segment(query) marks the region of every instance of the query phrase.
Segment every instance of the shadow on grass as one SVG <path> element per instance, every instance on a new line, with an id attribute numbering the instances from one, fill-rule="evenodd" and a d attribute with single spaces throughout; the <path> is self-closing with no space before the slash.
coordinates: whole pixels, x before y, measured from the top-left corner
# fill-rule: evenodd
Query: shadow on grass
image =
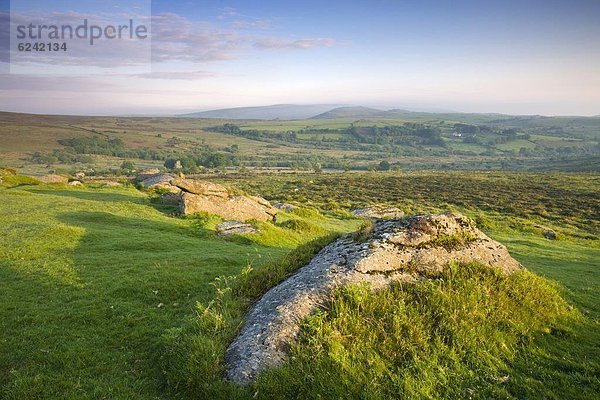
<path id="1" fill-rule="evenodd" d="M 105 202 L 132 202 L 140 204 L 147 204 L 148 200 L 147 197 L 130 194 L 120 193 L 108 190 L 105 191 L 101 190 L 93 190 L 95 191 L 72 189 L 74 190 L 64 189 L 35 189 L 33 188 L 26 191 L 35 194 L 43 194 L 53 196 L 69 197 L 83 200 Z"/>
<path id="2" fill-rule="evenodd" d="M 214 231 L 181 220 L 165 218 L 155 214 L 136 216 L 134 212 L 119 216 L 109 212 L 85 210 L 85 204 L 55 215 L 59 223 L 83 229 L 83 235 L 57 238 L 69 249 L 57 254 L 48 252 L 35 259 L 0 261 L 0 279 L 3 283 L 0 300 L 5 312 L 0 320 L 0 330 L 7 339 L 0 347 L 11 351 L 0 352 L 0 399 L 6 392 L 21 398 L 81 398 L 81 393 L 110 393 L 113 398 L 134 398 L 145 392 L 148 398 L 164 398 L 163 373 L 159 357 L 164 353 L 160 339 L 166 330 L 179 325 L 194 312 L 196 301 L 208 302 L 214 297 L 214 288 L 210 285 L 218 276 L 238 274 L 248 263 L 261 264 L 272 255 L 279 258 L 284 251 L 263 246 L 248 246 L 221 240 L 214 235 Z M 140 201 L 145 199 L 118 193 L 112 194 L 70 190 L 51 190 L 47 194 L 103 201 L 102 195 L 128 201 Z M 62 264 L 51 270 L 53 257 L 71 267 L 81 286 L 61 284 L 56 273 L 61 273 Z M 44 245 L 31 236 L 22 245 L 33 246 Z M 59 374 L 56 367 L 58 362 L 61 366 Z M 15 370 L 13 375 L 3 373 Z"/>
<path id="3" fill-rule="evenodd" d="M 104 191 L 101 189 L 97 190 L 59 189 L 35 189 L 25 190 L 34 194 L 43 194 L 56 196 L 69 197 L 77 199 L 89 201 L 112 202 L 130 202 L 147 205 L 168 216 L 177 216 L 180 208 L 176 205 L 162 204 L 154 198 L 149 197 L 146 193 L 140 192 L 140 195 L 121 193 L 108 190 Z"/>
<path id="4" fill-rule="evenodd" d="M 95 235 L 99 233 L 106 242 L 110 242 L 114 239 L 118 239 L 121 245 L 124 241 L 140 241 L 140 245 L 145 247 L 149 250 L 154 250 L 157 246 L 161 247 L 166 243 L 172 244 L 176 248 L 182 249 L 177 244 L 186 238 L 209 238 L 214 237 L 214 231 L 201 227 L 178 223 L 180 221 L 158 221 L 153 219 L 125 217 L 101 211 L 79 211 L 75 212 L 59 214 L 59 219 L 66 223 L 83 227 L 90 232 L 82 241 L 82 245 L 89 241 L 95 241 L 99 238 Z M 162 236 L 165 234 L 172 236 L 166 237 Z"/>

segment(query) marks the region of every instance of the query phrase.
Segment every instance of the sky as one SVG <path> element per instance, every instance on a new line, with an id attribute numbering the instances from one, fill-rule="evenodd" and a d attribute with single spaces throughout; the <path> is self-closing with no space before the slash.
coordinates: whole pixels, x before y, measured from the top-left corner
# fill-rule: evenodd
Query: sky
<path id="1" fill-rule="evenodd" d="M 570 115 L 600 115 L 600 0 L 513 0 L 495 1 L 481 0 L 259 1 L 184 1 L 174 0 L 82 1 L 0 0 L 0 87 L 0 111 L 63 114 L 109 115 L 146 114 L 166 115 L 219 108 L 281 104 L 342 104 L 430 111 L 487 112 L 511 114 Z M 19 40 L 15 35 L 17 24 L 81 24 L 85 18 L 101 27 L 131 21 L 150 27 L 151 33 L 147 39 L 113 40 L 101 38 L 91 47 L 86 40 L 70 40 L 68 53 L 16 52 Z"/>

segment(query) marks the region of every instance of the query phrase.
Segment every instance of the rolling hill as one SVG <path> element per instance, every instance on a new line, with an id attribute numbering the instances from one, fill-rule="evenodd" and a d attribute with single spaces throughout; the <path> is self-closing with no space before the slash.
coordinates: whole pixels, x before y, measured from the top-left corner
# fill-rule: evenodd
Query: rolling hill
<path id="1" fill-rule="evenodd" d="M 384 111 L 372 108 L 360 106 L 345 106 L 336 108 L 312 117 L 311 119 L 328 119 L 351 118 L 372 118 L 385 117 L 386 112 Z"/>
<path id="2" fill-rule="evenodd" d="M 328 105 L 324 104 L 306 105 L 280 104 L 276 105 L 251 107 L 242 107 L 221 109 L 198 112 L 179 115 L 180 117 L 195 118 L 233 119 L 286 120 L 298 120 L 310 118 L 318 114 L 321 114 L 340 106 L 338 105 Z"/>

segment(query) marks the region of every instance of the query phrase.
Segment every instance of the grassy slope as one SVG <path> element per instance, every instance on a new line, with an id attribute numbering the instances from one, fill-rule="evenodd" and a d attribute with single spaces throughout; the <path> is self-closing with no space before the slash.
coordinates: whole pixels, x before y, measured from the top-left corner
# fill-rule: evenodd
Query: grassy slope
<path id="1" fill-rule="evenodd" d="M 215 295 L 211 283 L 217 276 L 236 274 L 248 263 L 259 265 L 277 260 L 294 247 L 329 230 L 348 231 L 357 225 L 353 220 L 332 221 L 312 213 L 283 215 L 277 226 L 263 225 L 264 235 L 250 239 L 223 240 L 215 237 L 199 221 L 171 218 L 148 202 L 147 196 L 133 189 L 82 189 L 41 185 L 15 186 L 32 182 L 8 178 L 9 187 L 0 187 L 0 279 L 3 283 L 0 314 L 0 397 L 13 398 L 55 397 L 78 398 L 160 398 L 174 394 L 165 388 L 158 356 L 165 354 L 162 336 L 188 319 L 197 300 L 207 305 Z M 442 209 L 454 205 L 477 217 L 491 236 L 507 244 L 511 252 L 531 270 L 560 282 L 568 289 L 567 296 L 588 318 L 570 334 L 558 331 L 536 337 L 536 346 L 514 360 L 507 391 L 518 397 L 589 398 L 600 391 L 597 375 L 600 371 L 599 331 L 600 307 L 598 301 L 600 248 L 595 240 L 581 239 L 595 233 L 597 225 L 582 226 L 595 218 L 593 196 L 598 184 L 596 176 L 573 176 L 566 180 L 544 175 L 472 175 L 452 192 L 444 188 L 457 184 L 452 175 L 436 176 L 404 176 L 397 188 L 391 176 L 367 175 L 343 179 L 312 176 L 310 186 L 304 177 L 283 177 L 285 183 L 269 177 L 244 178 L 250 188 L 263 188 L 273 199 L 286 197 L 332 209 L 366 201 L 376 194 L 387 202 L 398 201 L 410 211 Z M 561 241 L 541 239 L 540 232 L 525 222 L 536 218 L 559 230 Z M 518 206 L 545 204 L 538 214 L 514 215 Z M 213 390 L 223 389 L 220 382 L 197 375 L 183 377 L 213 385 Z M 252 285 L 255 289 L 271 285 L 278 279 L 258 276 L 260 284 Z M 504 195 L 507 184 L 521 194 L 516 199 Z M 301 232 L 291 220 L 301 220 L 309 226 Z M 183 364 L 175 364 L 167 374 L 186 370 Z M 479 188 L 481 192 L 469 192 L 466 188 Z M 577 204 L 578 209 L 565 210 L 570 205 Z M 299 186 L 299 194 L 290 190 Z"/>
<path id="2" fill-rule="evenodd" d="M 510 390 L 519 398 L 589 399 L 600 396 L 600 303 L 597 298 L 600 291 L 600 247 L 598 243 L 569 239 L 557 241 L 550 241 L 537 236 L 517 234 L 513 231 L 491 233 L 499 240 L 507 245 L 511 254 L 533 272 L 561 284 L 567 299 L 581 311 L 585 319 L 571 327 L 573 333 L 555 332 L 538 336 L 533 346 L 514 363 L 514 379 L 510 383 Z"/>
<path id="3" fill-rule="evenodd" d="M 157 365 L 159 339 L 166 329 L 179 325 L 191 311 L 196 301 L 207 301 L 213 295 L 211 283 L 217 276 L 237 273 L 250 262 L 256 265 L 278 258 L 310 237 L 275 228 L 276 232 L 292 239 L 275 243 L 270 229 L 254 240 L 223 240 L 216 237 L 194 221 L 171 218 L 151 206 L 146 195 L 134 189 L 74 189 L 63 186 L 36 186 L 0 187 L 0 261 L 0 280 L 3 284 L 0 298 L 0 398 L 157 398 L 161 392 L 161 372 Z M 321 224 L 326 228 L 350 229 L 347 223 L 331 226 L 324 219 Z"/>

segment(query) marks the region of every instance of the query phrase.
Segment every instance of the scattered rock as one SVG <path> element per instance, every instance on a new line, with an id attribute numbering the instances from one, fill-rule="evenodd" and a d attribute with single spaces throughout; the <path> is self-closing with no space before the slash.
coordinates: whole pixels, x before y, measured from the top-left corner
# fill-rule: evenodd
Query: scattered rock
<path id="1" fill-rule="evenodd" d="M 85 173 L 83 172 L 78 172 L 75 174 L 75 178 L 79 179 L 77 180 L 83 180 L 81 179 L 85 178 Z"/>
<path id="2" fill-rule="evenodd" d="M 256 234 L 260 232 L 251 225 L 240 221 L 231 221 L 225 221 L 216 226 L 217 233 L 221 236 L 225 236 L 235 234 Z"/>
<path id="3" fill-rule="evenodd" d="M 180 197 L 180 213 L 184 215 L 192 214 L 198 212 L 206 212 L 220 216 L 228 220 L 248 221 L 252 219 L 260 221 L 274 220 L 277 210 L 268 201 L 262 198 L 253 196 L 233 196 L 224 186 L 210 182 L 186 179 L 175 179 L 170 182 L 182 191 Z"/>
<path id="4" fill-rule="evenodd" d="M 76 181 L 72 181 L 68 182 L 68 185 L 71 186 L 82 186 L 82 182 L 75 180 Z"/>
<path id="5" fill-rule="evenodd" d="M 149 169 L 144 170 L 139 174 L 142 175 L 148 175 L 146 176 L 158 174 L 160 173 L 160 170 L 157 168 L 151 168 Z"/>
<path id="6" fill-rule="evenodd" d="M 279 210 L 286 212 L 290 212 L 293 210 L 299 208 L 296 206 L 291 204 L 285 203 L 276 203 L 272 205 L 274 206 L 273 207 Z"/>
<path id="7" fill-rule="evenodd" d="M 264 368 L 282 363 L 287 357 L 287 351 L 299 333 L 301 322 L 321 304 L 326 304 L 334 288 L 352 283 L 369 282 L 374 289 L 385 287 L 395 281 L 413 282 L 424 279 L 433 271 L 440 271 L 452 262 L 479 262 L 485 265 L 499 268 L 507 274 L 521 268 L 520 264 L 510 256 L 505 246 L 491 239 L 476 228 L 472 220 L 459 214 L 447 213 L 376 221 L 371 237 L 365 242 L 356 242 L 352 235 L 347 235 L 321 250 L 310 263 L 284 282 L 268 291 L 253 307 L 245 317 L 245 325 L 226 353 L 227 369 L 226 378 L 240 384 L 249 384 Z"/>
<path id="8" fill-rule="evenodd" d="M 555 240 L 556 240 L 557 236 L 555 231 L 552 229 L 542 225 L 536 224 L 535 227 L 544 230 L 543 235 L 546 239 Z"/>
<path id="9" fill-rule="evenodd" d="M 356 217 L 369 218 L 399 218 L 405 216 L 405 212 L 396 207 L 390 206 L 375 205 L 371 205 L 363 208 L 356 209 L 350 212 Z"/>
<path id="10" fill-rule="evenodd" d="M 147 175 L 140 175 L 135 179 L 146 189 L 147 189 L 163 184 L 170 184 L 171 180 L 173 180 L 173 176 L 169 174 L 163 173 Z"/>
<path id="11" fill-rule="evenodd" d="M 52 174 L 48 174 L 50 175 L 43 176 L 38 178 L 39 181 L 46 183 L 60 183 L 67 184 L 69 180 L 67 177 L 65 177 L 58 175 Z"/>

